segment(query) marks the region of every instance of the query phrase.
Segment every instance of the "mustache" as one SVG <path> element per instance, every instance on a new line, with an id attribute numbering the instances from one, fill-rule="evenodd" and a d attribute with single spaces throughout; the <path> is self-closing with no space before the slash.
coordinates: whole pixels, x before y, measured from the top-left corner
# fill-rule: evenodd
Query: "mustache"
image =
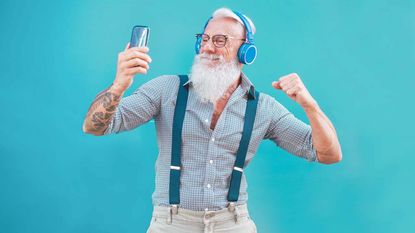
<path id="1" fill-rule="evenodd" d="M 220 61 L 224 61 L 224 59 L 223 55 L 211 54 L 207 54 L 203 53 L 205 54 L 198 54 L 197 57 L 199 59 L 211 59 L 209 60 L 219 59 Z"/>

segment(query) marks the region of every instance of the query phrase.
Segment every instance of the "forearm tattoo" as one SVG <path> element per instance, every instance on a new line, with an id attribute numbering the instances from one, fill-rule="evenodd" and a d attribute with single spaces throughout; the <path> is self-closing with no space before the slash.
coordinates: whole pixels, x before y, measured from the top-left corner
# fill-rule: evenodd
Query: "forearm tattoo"
<path id="1" fill-rule="evenodd" d="M 88 111 L 86 118 L 86 128 L 90 131 L 103 133 L 108 126 L 120 101 L 121 96 L 108 91 L 110 89 L 108 88 L 103 91 L 99 93 L 91 105 Z"/>

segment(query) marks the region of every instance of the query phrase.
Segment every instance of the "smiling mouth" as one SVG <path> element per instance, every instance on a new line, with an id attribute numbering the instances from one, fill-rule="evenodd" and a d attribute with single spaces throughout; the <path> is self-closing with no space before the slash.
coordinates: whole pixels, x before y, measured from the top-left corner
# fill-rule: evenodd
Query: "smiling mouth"
<path id="1" fill-rule="evenodd" d="M 202 57 L 203 60 L 210 61 L 216 61 L 214 62 L 219 61 L 220 61 L 220 58 L 214 58 Z"/>

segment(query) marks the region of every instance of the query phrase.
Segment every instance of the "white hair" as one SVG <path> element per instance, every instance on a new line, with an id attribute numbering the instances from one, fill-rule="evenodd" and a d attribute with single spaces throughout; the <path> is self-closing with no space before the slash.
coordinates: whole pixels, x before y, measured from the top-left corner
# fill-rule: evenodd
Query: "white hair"
<path id="1" fill-rule="evenodd" d="M 236 20 L 240 23 L 241 23 L 244 28 L 246 28 L 245 27 L 242 21 L 238 15 L 237 15 L 231 10 L 227 8 L 223 7 L 218 9 L 212 14 L 212 18 L 216 18 L 227 17 L 232 18 Z M 249 24 L 251 28 L 252 34 L 255 34 L 256 30 L 255 26 L 251 20 L 251 19 L 246 16 L 247 15 L 242 15 L 245 17 Z"/>

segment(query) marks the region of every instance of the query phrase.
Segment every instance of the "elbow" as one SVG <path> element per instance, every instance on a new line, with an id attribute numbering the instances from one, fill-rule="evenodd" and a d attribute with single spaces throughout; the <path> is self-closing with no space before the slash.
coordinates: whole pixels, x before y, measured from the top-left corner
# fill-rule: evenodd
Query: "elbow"
<path id="1" fill-rule="evenodd" d="M 82 130 L 84 133 L 88 133 L 88 130 L 87 130 L 84 122 L 82 126 Z"/>
<path id="2" fill-rule="evenodd" d="M 337 156 L 333 156 L 332 159 L 328 160 L 327 161 L 325 164 L 333 164 L 338 163 L 342 160 L 342 156 L 341 154 Z"/>
<path id="3" fill-rule="evenodd" d="M 329 154 L 325 154 L 317 153 L 319 163 L 327 164 L 332 164 L 339 163 L 342 159 L 342 153 L 340 149 L 338 152 L 333 153 Z"/>
<path id="4" fill-rule="evenodd" d="M 91 134 L 95 136 L 100 136 L 104 135 L 104 131 L 100 132 L 88 129 L 85 123 L 84 123 L 82 127 L 82 131 L 87 134 Z"/>

